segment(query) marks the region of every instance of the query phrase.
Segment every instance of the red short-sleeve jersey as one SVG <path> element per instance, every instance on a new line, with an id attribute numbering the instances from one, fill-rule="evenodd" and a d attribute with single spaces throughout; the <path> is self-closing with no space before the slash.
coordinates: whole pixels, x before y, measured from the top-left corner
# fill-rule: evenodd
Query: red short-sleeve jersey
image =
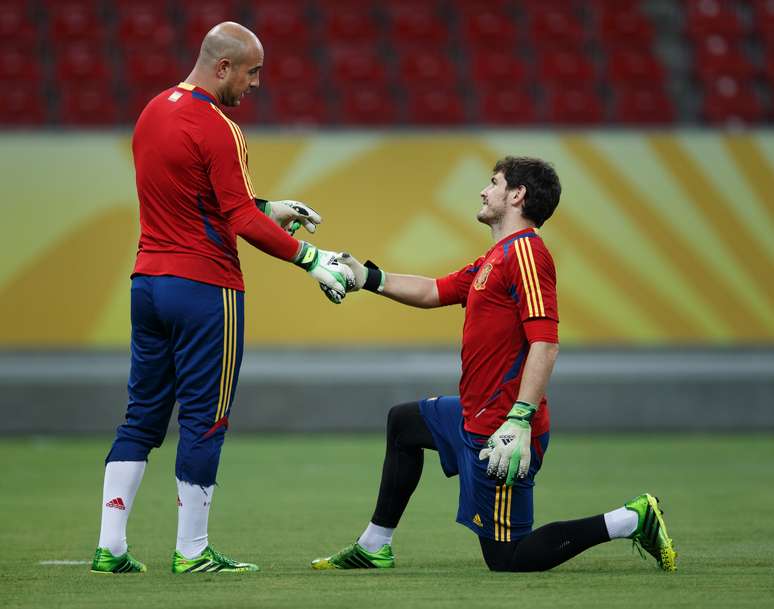
<path id="1" fill-rule="evenodd" d="M 238 290 L 244 290 L 234 228 L 235 219 L 255 218 L 263 228 L 261 249 L 285 259 L 293 259 L 299 243 L 255 208 L 255 195 L 248 170 L 247 147 L 240 128 L 222 113 L 215 99 L 206 90 L 184 83 L 163 92 L 150 101 L 138 119 L 132 140 L 140 214 L 141 232 L 134 274 L 157 275 L 172 275 Z"/>
<path id="2" fill-rule="evenodd" d="M 502 239 L 483 256 L 456 272 L 436 280 L 441 305 L 460 304 L 466 308 L 462 342 L 462 373 L 459 389 L 466 431 L 489 436 L 499 427 L 517 399 L 524 366 L 531 341 L 558 342 L 557 326 L 558 322 L 555 269 L 551 255 L 534 229 L 525 229 Z M 532 421 L 532 435 L 539 435 L 549 430 L 549 414 L 547 401 L 544 396 Z"/>

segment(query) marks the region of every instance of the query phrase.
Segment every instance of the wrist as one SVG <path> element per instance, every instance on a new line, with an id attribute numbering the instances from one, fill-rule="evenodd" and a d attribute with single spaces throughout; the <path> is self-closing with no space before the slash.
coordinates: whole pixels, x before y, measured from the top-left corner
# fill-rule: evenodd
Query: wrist
<path id="1" fill-rule="evenodd" d="M 537 410 L 537 405 L 525 401 L 517 400 L 507 416 L 507 419 L 514 421 L 520 421 L 530 423 Z"/>
<path id="2" fill-rule="evenodd" d="M 293 262 L 296 265 L 308 272 L 312 270 L 316 265 L 319 259 L 319 250 L 314 246 L 304 241 L 300 241 L 301 247 Z"/>
<path id="3" fill-rule="evenodd" d="M 366 278 L 362 289 L 364 289 L 376 293 L 382 293 L 386 279 L 386 273 L 371 261 L 367 260 L 364 265 L 366 269 Z"/>

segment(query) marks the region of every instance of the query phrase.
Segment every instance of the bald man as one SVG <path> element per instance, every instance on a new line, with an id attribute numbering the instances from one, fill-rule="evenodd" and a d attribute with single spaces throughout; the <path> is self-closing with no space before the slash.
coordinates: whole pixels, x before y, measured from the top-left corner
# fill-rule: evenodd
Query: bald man
<path id="1" fill-rule="evenodd" d="M 244 287 L 236 244 L 237 235 L 267 254 L 295 263 L 314 277 L 330 300 L 338 304 L 355 281 L 350 268 L 338 264 L 335 255 L 291 236 L 301 223 L 312 233 L 322 218 L 306 204 L 293 201 L 270 201 L 256 198 L 247 164 L 247 148 L 240 128 L 221 111 L 222 106 L 238 106 L 245 95 L 258 87 L 264 49 L 256 36 L 238 23 L 226 22 L 214 27 L 204 38 L 196 65 L 186 81 L 163 92 L 149 102 L 138 119 L 132 141 L 140 214 L 141 235 L 131 285 L 131 363 L 126 420 L 119 428 L 106 460 L 100 536 L 91 571 L 98 573 L 146 572 L 146 567 L 127 552 L 126 525 L 151 450 L 162 444 L 175 401 L 179 403 L 179 437 L 176 465 L 179 514 L 176 549 L 172 559 L 172 573 L 237 572 L 258 571 L 257 565 L 230 559 L 209 546 L 207 527 L 221 449 L 227 429 L 242 357 L 243 341 Z"/>

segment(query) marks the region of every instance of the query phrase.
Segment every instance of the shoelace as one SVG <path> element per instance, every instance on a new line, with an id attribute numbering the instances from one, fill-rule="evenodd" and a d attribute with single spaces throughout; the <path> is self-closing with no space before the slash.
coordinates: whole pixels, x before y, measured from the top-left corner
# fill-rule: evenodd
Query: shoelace
<path id="1" fill-rule="evenodd" d="M 216 560 L 229 566 L 235 567 L 237 566 L 237 562 L 223 555 L 214 549 L 210 548 L 213 556 Z"/>

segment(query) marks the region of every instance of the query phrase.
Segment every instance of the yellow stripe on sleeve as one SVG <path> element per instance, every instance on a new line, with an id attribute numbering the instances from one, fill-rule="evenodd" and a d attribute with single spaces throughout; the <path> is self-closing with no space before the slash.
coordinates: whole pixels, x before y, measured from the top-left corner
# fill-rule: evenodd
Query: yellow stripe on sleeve
<path id="1" fill-rule="evenodd" d="M 230 130 L 234 139 L 237 150 L 244 185 L 247 193 L 250 198 L 255 198 L 255 195 L 247 167 L 246 158 L 246 148 L 243 148 L 243 140 L 238 126 L 234 123 L 214 104 L 209 105 L 223 118 Z"/>
<path id="2" fill-rule="evenodd" d="M 535 293 L 537 298 L 538 310 L 539 317 L 545 317 L 545 312 L 539 280 L 531 244 L 528 238 L 524 240 L 525 249 L 528 255 L 528 265 L 531 269 L 535 288 Z"/>
<path id="3" fill-rule="evenodd" d="M 514 250 L 516 253 L 521 275 L 525 296 L 528 308 L 528 317 L 534 317 L 535 315 L 532 296 L 529 282 L 526 270 L 526 266 L 519 244 L 521 240 L 517 240 L 514 245 Z"/>

